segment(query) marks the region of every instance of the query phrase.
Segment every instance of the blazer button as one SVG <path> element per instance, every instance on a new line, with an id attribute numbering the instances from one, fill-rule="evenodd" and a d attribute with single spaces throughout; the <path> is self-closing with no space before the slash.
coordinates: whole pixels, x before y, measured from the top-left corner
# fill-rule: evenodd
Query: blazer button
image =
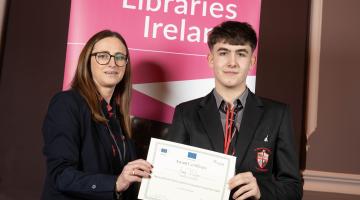
<path id="1" fill-rule="evenodd" d="M 96 189 L 96 185 L 92 185 L 91 187 L 92 189 Z"/>

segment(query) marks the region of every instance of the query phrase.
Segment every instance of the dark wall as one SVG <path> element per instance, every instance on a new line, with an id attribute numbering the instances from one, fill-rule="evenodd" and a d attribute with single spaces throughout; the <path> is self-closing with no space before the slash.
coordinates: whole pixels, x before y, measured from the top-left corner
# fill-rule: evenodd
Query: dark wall
<path id="1" fill-rule="evenodd" d="M 0 80 L 0 131 L 0 199 L 39 199 L 45 172 L 44 159 L 41 152 L 42 144 L 41 125 L 49 100 L 54 93 L 61 90 L 66 48 L 70 4 L 70 0 L 64 1 L 32 0 L 33 1 L 14 0 L 10 1 L 8 21 L 6 29 L 5 51 Z M 303 128 L 304 88 L 306 57 L 306 51 L 308 19 L 308 1 L 290 1 L 271 0 L 262 2 L 262 8 L 260 32 L 260 43 L 256 90 L 257 94 L 279 100 L 290 104 L 293 111 L 296 133 L 296 137 L 299 143 Z"/>
<path id="2" fill-rule="evenodd" d="M 295 1 L 272 0 L 270 1 L 262 1 L 260 34 L 256 90 L 257 95 L 263 96 L 284 102 L 289 104 L 292 111 L 295 132 L 295 136 L 298 146 L 296 147 L 301 157 L 302 170 L 305 165 L 305 147 L 301 144 L 305 142 L 304 127 L 304 118 L 306 86 L 307 50 L 308 44 L 309 4 L 309 0 Z"/>
<path id="3" fill-rule="evenodd" d="M 45 171 L 44 159 L 42 155 L 42 144 L 41 125 L 50 98 L 55 92 L 60 90 L 62 85 L 63 69 L 65 58 L 67 34 L 70 6 L 70 0 L 64 1 L 33 0 L 29 1 L 19 0 L 11 0 L 9 5 L 8 20 L 5 35 L 6 36 L 3 62 L 1 67 L 0 88 L 0 159 L 0 199 L 39 199 Z"/>
<path id="4" fill-rule="evenodd" d="M 360 162 L 358 154 L 358 149 L 360 138 L 359 114 L 360 112 L 360 95 L 359 91 L 360 81 L 359 77 L 360 71 L 360 53 L 359 49 L 360 43 L 360 22 L 359 24 L 360 15 L 359 11 L 360 5 L 360 1 L 356 0 L 334 0 L 332 1 L 324 1 L 323 8 L 320 66 L 318 110 L 318 121 L 316 130 L 309 140 L 310 146 L 308 154 L 308 168 L 314 170 L 355 174 L 360 175 Z"/>

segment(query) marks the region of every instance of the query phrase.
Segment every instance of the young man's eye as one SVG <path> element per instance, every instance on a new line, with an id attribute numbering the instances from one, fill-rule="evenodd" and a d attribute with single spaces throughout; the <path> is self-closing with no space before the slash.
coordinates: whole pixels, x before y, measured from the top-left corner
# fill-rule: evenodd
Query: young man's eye
<path id="1" fill-rule="evenodd" d="M 219 52 L 220 57 L 221 56 L 223 56 L 227 55 L 227 52 Z"/>

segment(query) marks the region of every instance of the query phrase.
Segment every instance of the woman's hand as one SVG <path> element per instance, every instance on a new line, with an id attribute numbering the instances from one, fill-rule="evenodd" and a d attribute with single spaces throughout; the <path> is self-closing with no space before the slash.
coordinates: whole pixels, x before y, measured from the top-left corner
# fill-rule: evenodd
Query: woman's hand
<path id="1" fill-rule="evenodd" d="M 116 183 L 116 191 L 118 192 L 122 192 L 128 189 L 129 186 L 134 182 L 141 182 L 141 178 L 150 178 L 151 171 L 153 167 L 150 163 L 142 159 L 138 159 L 128 163 L 123 169 L 121 173 L 118 177 Z"/>

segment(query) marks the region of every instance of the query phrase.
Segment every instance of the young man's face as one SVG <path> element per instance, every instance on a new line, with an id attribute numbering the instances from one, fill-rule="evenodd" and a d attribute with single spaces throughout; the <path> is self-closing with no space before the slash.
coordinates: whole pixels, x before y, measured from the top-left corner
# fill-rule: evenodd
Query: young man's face
<path id="1" fill-rule="evenodd" d="M 208 56 L 208 61 L 209 67 L 213 69 L 215 78 L 215 85 L 217 90 L 227 89 L 236 89 L 240 90 L 245 89 L 246 85 L 246 78 L 248 73 L 255 63 L 256 59 L 249 45 L 231 45 L 227 43 L 218 42 L 214 46 Z"/>

